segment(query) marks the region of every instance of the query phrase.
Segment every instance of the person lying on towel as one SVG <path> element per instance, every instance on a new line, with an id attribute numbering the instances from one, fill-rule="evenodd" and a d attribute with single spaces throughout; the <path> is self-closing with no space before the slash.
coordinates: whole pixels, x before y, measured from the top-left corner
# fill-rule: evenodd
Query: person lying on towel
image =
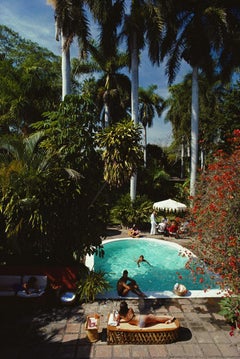
<path id="1" fill-rule="evenodd" d="M 149 326 L 160 323 L 170 324 L 171 323 L 175 320 L 175 317 L 171 316 L 156 316 L 152 314 L 144 315 L 136 315 L 133 310 L 132 308 L 128 308 L 128 305 L 126 301 L 121 301 L 120 303 L 120 307 L 118 315 L 116 319 L 117 323 L 127 323 L 141 327 L 141 328 Z"/>

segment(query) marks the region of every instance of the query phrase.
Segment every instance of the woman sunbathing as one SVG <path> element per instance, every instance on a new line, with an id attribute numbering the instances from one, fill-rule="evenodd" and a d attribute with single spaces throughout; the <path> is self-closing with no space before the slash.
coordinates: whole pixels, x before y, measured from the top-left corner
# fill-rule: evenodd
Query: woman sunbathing
<path id="1" fill-rule="evenodd" d="M 149 326 L 160 323 L 170 324 L 171 323 L 175 320 L 175 318 L 171 316 L 165 316 L 159 317 L 161 316 L 155 316 L 151 314 L 145 315 L 136 315 L 133 310 L 132 308 L 128 308 L 128 304 L 124 301 L 120 302 L 120 309 L 118 315 L 116 319 L 118 323 L 127 323 L 141 327 L 141 328 Z"/>

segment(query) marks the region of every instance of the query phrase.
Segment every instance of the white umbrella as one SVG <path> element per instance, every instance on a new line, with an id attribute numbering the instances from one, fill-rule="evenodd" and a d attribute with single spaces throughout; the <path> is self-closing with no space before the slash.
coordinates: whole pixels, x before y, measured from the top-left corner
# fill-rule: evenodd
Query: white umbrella
<path id="1" fill-rule="evenodd" d="M 153 208 L 159 210 L 161 210 L 169 212 L 183 212 L 187 210 L 187 206 L 184 204 L 171 199 L 167 199 L 169 200 L 159 201 L 161 202 L 156 202 L 153 204 Z"/>

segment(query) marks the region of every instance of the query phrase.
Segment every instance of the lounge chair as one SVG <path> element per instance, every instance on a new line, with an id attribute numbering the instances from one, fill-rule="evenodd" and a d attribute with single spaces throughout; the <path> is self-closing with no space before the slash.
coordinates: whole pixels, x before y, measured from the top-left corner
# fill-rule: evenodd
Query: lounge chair
<path id="1" fill-rule="evenodd" d="M 178 337 L 178 333 L 180 325 L 179 321 L 176 319 L 170 324 L 161 323 L 146 327 L 142 328 L 128 323 L 122 323 L 118 326 L 111 325 L 111 321 L 107 326 L 107 343 L 110 344 L 164 344 L 171 343 L 176 341 Z M 109 320 L 110 314 L 108 318 L 108 324 Z"/>

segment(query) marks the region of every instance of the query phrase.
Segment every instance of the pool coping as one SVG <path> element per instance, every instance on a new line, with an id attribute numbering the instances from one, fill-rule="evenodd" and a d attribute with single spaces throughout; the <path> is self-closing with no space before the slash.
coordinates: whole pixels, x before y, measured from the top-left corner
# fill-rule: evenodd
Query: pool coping
<path id="1" fill-rule="evenodd" d="M 187 298 L 185 299 L 194 298 L 220 298 L 226 296 L 226 292 L 218 288 L 217 289 L 195 290 L 188 290 L 188 293 L 184 296 L 179 296 L 175 294 L 171 291 L 149 291 L 144 293 L 148 296 L 144 299 L 167 298 L 165 299 L 172 298 L 170 299 L 179 298 Z M 96 299 L 135 299 L 139 297 L 131 292 L 126 297 L 122 297 L 117 294 L 116 290 L 112 291 L 109 291 L 105 294 L 100 294 L 96 296 Z M 146 237 L 141 237 L 141 239 L 144 239 L 159 243 L 159 241 L 166 243 L 166 242 L 171 246 L 177 248 L 182 251 L 189 253 L 194 257 L 197 257 L 190 250 L 183 246 L 177 243 L 159 239 Z M 85 265 L 91 270 L 94 268 L 94 255 L 86 255 Z M 130 240 L 137 241 L 140 239 L 129 237 L 125 237 L 123 238 L 105 239 L 102 243 L 103 245 L 107 243 L 112 242 L 124 240 Z"/>

